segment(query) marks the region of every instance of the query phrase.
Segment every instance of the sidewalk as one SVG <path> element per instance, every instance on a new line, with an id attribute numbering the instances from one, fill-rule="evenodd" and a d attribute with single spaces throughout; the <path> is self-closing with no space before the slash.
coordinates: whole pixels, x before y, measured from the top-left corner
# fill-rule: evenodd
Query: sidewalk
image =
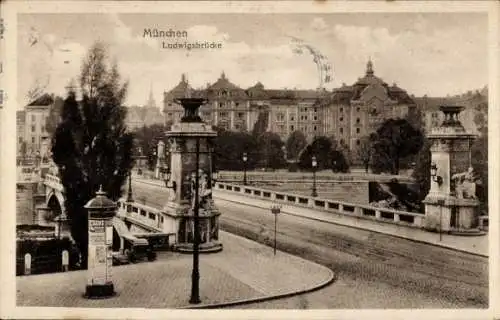
<path id="1" fill-rule="evenodd" d="M 484 256 L 488 256 L 488 235 L 476 236 L 460 236 L 445 234 L 441 235 L 441 242 L 438 233 L 434 233 L 419 229 L 395 225 L 372 220 L 365 219 L 302 207 L 293 206 L 282 204 L 282 212 L 289 214 L 337 224 L 386 234 L 407 239 L 471 253 Z M 272 201 L 263 200 L 247 196 L 234 194 L 220 190 L 214 190 L 214 196 L 216 203 L 218 198 L 261 208 L 269 209 L 271 205 L 277 203 Z"/>
<path id="2" fill-rule="evenodd" d="M 265 300 L 275 297 L 296 294 L 324 286 L 334 281 L 334 274 L 330 269 L 306 260 L 278 251 L 276 256 L 273 255 L 273 249 L 230 233 L 220 232 L 221 241 L 224 245 L 223 251 L 216 254 L 200 255 L 200 296 L 202 303 L 195 307 L 215 307 L 223 305 Z M 162 252 L 157 261 L 113 267 L 112 271 L 115 288 L 117 295 L 109 299 L 95 300 L 88 300 L 82 297 L 85 290 L 87 271 L 80 271 L 52 274 L 16 277 L 17 291 L 17 306 L 114 308 L 118 307 L 137 308 L 190 308 L 189 299 L 191 285 L 192 255 L 168 253 L 164 257 Z"/>

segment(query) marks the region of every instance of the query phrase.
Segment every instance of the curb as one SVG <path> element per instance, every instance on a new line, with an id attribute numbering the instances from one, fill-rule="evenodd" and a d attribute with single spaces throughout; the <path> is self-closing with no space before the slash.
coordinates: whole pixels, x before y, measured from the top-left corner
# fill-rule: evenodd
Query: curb
<path id="1" fill-rule="evenodd" d="M 244 299 L 226 302 L 210 304 L 204 304 L 192 306 L 191 305 L 180 307 L 175 309 L 207 309 L 220 308 L 247 304 L 267 301 L 295 296 L 319 290 L 333 283 L 337 280 L 337 274 L 330 269 L 326 267 L 322 266 L 329 271 L 330 275 L 329 279 L 322 282 L 320 284 L 314 285 L 308 288 L 286 293 L 281 294 L 264 296 L 260 297 Z M 305 260 L 311 263 L 315 263 L 308 260 Z M 283 253 L 290 254 L 285 252 Z"/>
<path id="2" fill-rule="evenodd" d="M 283 207 L 281 212 L 289 215 L 303 218 L 336 225 L 357 229 L 391 236 L 419 243 L 421 243 L 437 247 L 445 248 L 447 249 L 465 253 L 484 258 L 488 258 L 490 256 L 479 253 L 453 247 L 443 244 L 439 244 L 428 242 L 423 240 L 415 239 L 407 237 L 401 235 L 397 235 L 371 229 L 334 222 L 319 218 L 288 212 Z M 236 200 L 231 200 L 224 198 L 218 197 L 214 195 L 215 198 L 219 198 L 221 200 L 241 204 L 248 206 L 262 209 L 266 209 L 266 207 L 260 206 L 255 204 L 247 203 Z"/>

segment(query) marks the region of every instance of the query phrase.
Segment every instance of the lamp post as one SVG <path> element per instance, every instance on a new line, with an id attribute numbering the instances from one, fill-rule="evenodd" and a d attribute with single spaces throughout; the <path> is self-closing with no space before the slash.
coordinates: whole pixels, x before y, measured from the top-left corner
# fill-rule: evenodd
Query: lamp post
<path id="1" fill-rule="evenodd" d="M 315 156 L 312 156 L 312 161 L 313 179 L 312 194 L 310 194 L 314 197 L 316 197 L 318 196 L 316 188 L 316 174 L 317 160 Z"/>
<path id="2" fill-rule="evenodd" d="M 245 153 L 247 152 L 243 153 L 243 157 L 242 157 L 244 168 L 243 184 L 246 185 L 247 185 L 247 162 L 248 158 L 247 157 L 247 153 Z"/>
<path id="3" fill-rule="evenodd" d="M 200 240 L 199 231 L 199 166 L 200 146 L 200 142 L 198 137 L 196 140 L 196 162 L 195 189 L 194 214 L 193 218 L 194 222 L 194 232 L 193 255 L 193 259 L 192 282 L 190 302 L 192 304 L 197 304 L 201 302 L 199 294 L 199 280 L 200 276 L 199 271 L 199 244 Z"/>
<path id="4" fill-rule="evenodd" d="M 271 213 L 274 214 L 274 251 L 274 255 L 276 255 L 276 247 L 277 223 L 277 217 L 280 212 L 281 208 L 281 206 L 277 205 L 273 205 L 271 208 Z"/>

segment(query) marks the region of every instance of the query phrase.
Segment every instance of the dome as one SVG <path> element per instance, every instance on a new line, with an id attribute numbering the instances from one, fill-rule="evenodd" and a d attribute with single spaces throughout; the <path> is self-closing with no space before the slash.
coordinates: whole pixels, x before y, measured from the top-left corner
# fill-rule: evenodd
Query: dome
<path id="1" fill-rule="evenodd" d="M 100 210 L 105 211 L 106 209 L 110 210 L 114 210 L 116 208 L 116 204 L 110 199 L 106 196 L 106 192 L 102 191 L 102 185 L 97 193 L 96 191 L 96 197 L 88 201 L 84 208 L 94 210 Z"/>

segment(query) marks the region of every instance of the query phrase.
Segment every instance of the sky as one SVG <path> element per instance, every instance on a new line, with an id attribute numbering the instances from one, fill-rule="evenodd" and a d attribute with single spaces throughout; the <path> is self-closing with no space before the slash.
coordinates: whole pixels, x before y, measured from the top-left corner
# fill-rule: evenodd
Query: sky
<path id="1" fill-rule="evenodd" d="M 223 71 L 230 81 L 243 88 L 250 87 L 259 81 L 268 89 L 314 89 L 318 87 L 318 72 L 312 56 L 306 51 L 295 52 L 293 38 L 298 38 L 325 56 L 333 68 L 333 81 L 324 85 L 327 90 L 346 84 L 351 84 L 364 75 L 368 59 L 372 59 L 375 73 L 389 84 L 395 83 L 413 95 L 446 96 L 481 88 L 487 84 L 488 38 L 487 15 L 483 13 L 351 13 L 310 14 L 91 14 L 19 14 L 18 19 L 18 93 L 22 106 L 27 103 L 26 92 L 37 83 L 48 92 L 63 94 L 70 79 L 78 77 L 81 64 L 90 46 L 96 41 L 105 42 L 111 60 L 116 61 L 123 78 L 130 82 L 126 105 L 145 105 L 151 91 L 160 108 L 164 90 L 168 91 L 178 83 L 183 72 L 193 87 L 200 88 L 216 81 Z M 219 42 L 223 48 L 190 50 L 163 48 L 162 41 L 166 44 L 177 42 Z M 158 38 L 144 37 L 144 29 L 187 31 L 187 38 Z"/>

